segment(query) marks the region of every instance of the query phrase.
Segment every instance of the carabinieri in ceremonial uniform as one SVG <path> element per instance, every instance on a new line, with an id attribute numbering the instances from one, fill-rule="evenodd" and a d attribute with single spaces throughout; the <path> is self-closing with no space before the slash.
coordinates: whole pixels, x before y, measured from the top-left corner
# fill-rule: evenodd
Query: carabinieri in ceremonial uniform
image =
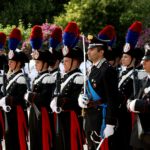
<path id="1" fill-rule="evenodd" d="M 6 43 L 6 34 L 2 32 L 0 32 L 0 98 L 4 97 L 3 96 L 3 93 L 1 89 L 6 82 L 3 81 L 6 81 L 6 73 L 8 69 L 8 64 L 7 55 L 6 57 L 4 47 Z M 4 138 L 4 122 L 5 118 L 3 117 L 3 113 L 1 109 L 0 112 L 0 150 L 2 150 L 1 143 L 1 142 Z"/>
<path id="2" fill-rule="evenodd" d="M 0 101 L 0 106 L 2 106 L 5 111 L 7 111 L 6 115 L 7 119 L 7 123 L 5 120 L 5 149 L 8 150 L 26 150 L 28 149 L 27 144 L 27 137 L 28 133 L 27 124 L 27 109 L 26 104 L 24 99 L 24 95 L 27 89 L 26 82 L 24 75 L 21 69 L 24 67 L 25 62 L 29 62 L 27 57 L 23 52 L 19 51 L 15 51 L 21 39 L 21 33 L 19 29 L 15 28 L 14 28 L 11 33 L 9 39 L 9 48 L 10 50 L 8 56 L 9 61 L 8 62 L 10 74 L 9 75 L 6 88 L 6 94 L 4 90 L 3 89 L 4 96 Z"/>
<path id="3" fill-rule="evenodd" d="M 57 112 L 56 131 L 56 140 L 57 147 L 56 145 L 56 150 L 58 150 L 62 148 L 64 150 L 83 150 L 83 134 L 81 116 L 81 109 L 78 105 L 78 97 L 80 92 L 83 85 L 83 77 L 81 71 L 79 70 L 79 66 L 81 62 L 83 59 L 83 54 L 82 50 L 78 47 L 74 45 L 74 41 L 78 42 L 79 36 L 79 31 L 77 26 L 75 22 L 70 22 L 65 29 L 63 37 L 64 44 L 63 53 L 64 72 L 65 72 L 64 76 L 61 82 L 61 83 L 56 84 L 56 90 L 54 94 L 54 97 L 50 105 L 52 109 L 56 114 Z M 74 35 L 71 39 L 70 35 Z"/>
<path id="4" fill-rule="evenodd" d="M 141 80 L 140 80 L 139 84 L 140 84 L 139 88 L 137 89 L 137 93 L 135 97 L 128 99 L 127 104 L 127 106 L 128 110 L 136 114 L 137 115 L 137 119 L 134 125 L 131 136 L 131 145 L 133 146 L 133 150 L 149 150 L 150 148 L 150 121 L 149 123 L 150 117 L 150 48 L 149 45 L 147 50 L 146 48 L 145 54 L 142 61 L 143 67 L 143 69 L 147 72 L 147 76 Z"/>
<path id="5" fill-rule="evenodd" d="M 61 62 L 63 58 L 62 51 L 62 45 L 63 47 L 62 40 L 62 29 L 58 26 L 56 26 L 54 30 L 53 30 L 49 39 L 49 50 L 53 56 L 54 62 L 54 64 L 51 64 L 49 67 L 49 71 L 54 80 L 55 84 L 55 89 L 56 87 L 56 85 L 60 84 L 61 80 L 61 76 L 63 75 L 60 67 L 60 64 L 63 65 Z M 51 121 L 54 126 L 51 126 L 52 130 L 53 140 L 52 138 L 53 142 L 54 149 L 57 149 L 57 145 L 60 145 L 57 143 L 56 128 L 56 120 L 57 116 L 56 113 L 51 113 L 50 118 L 51 116 Z"/>
<path id="6" fill-rule="evenodd" d="M 52 150 L 53 146 L 52 139 L 51 125 L 52 126 L 50 118 L 51 112 L 49 105 L 51 100 L 52 94 L 53 88 L 54 90 L 54 85 L 55 81 L 53 77 L 49 74 L 48 69 L 49 65 L 53 65 L 53 60 L 52 55 L 48 50 L 44 50 L 40 49 L 41 45 L 39 43 L 39 36 L 35 35 L 34 34 L 34 33 L 38 33 L 38 35 L 41 35 L 40 39 L 42 45 L 42 30 L 40 26 L 37 25 L 32 28 L 30 39 L 32 46 L 33 50 L 32 56 L 35 61 L 35 67 L 38 73 L 38 75 L 33 81 L 32 86 L 32 90 L 27 92 L 25 95 L 25 98 L 31 105 L 29 117 L 29 121 L 30 141 L 30 150 Z M 37 44 L 34 43 L 38 42 L 37 43 Z M 31 38 L 34 37 L 33 39 Z"/>
<path id="7" fill-rule="evenodd" d="M 130 139 L 133 123 L 134 125 L 134 114 L 129 112 L 126 107 L 126 105 L 127 99 L 134 95 L 138 84 L 136 85 L 135 81 L 138 75 L 138 72 L 136 68 L 137 57 L 138 58 L 140 54 L 140 50 L 136 49 L 135 48 L 137 42 L 141 31 L 142 30 L 142 26 L 141 22 L 135 21 L 129 28 L 126 37 L 126 43 L 123 49 L 123 52 L 121 60 L 122 61 L 122 65 L 126 67 L 125 71 L 122 72 L 122 75 L 121 75 L 119 80 L 118 87 L 120 93 L 121 99 L 118 116 L 118 127 L 116 133 L 116 150 L 120 150 L 120 149 L 124 150 L 128 149 L 128 150 L 132 149 L 130 145 Z"/>

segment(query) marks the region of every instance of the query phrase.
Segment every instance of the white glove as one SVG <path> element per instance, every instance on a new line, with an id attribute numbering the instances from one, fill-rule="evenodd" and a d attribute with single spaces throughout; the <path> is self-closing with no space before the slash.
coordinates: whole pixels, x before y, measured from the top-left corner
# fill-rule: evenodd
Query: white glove
<path id="1" fill-rule="evenodd" d="M 80 94 L 78 98 L 78 103 L 81 108 L 87 108 L 87 105 L 89 102 L 88 98 L 83 94 Z"/>
<path id="2" fill-rule="evenodd" d="M 50 104 L 50 108 L 51 108 L 53 112 L 57 113 L 61 113 L 62 109 L 61 107 L 57 107 L 57 97 L 54 97 Z"/>
<path id="3" fill-rule="evenodd" d="M 128 110 L 136 113 L 139 113 L 139 111 L 135 111 L 135 104 L 138 99 L 133 99 L 135 100 L 128 100 L 127 102 L 127 106 Z"/>
<path id="4" fill-rule="evenodd" d="M 6 105 L 6 97 L 4 97 L 0 99 L 0 105 L 3 109 L 5 112 L 9 112 L 11 109 L 12 108 L 8 105 Z"/>
<path id="5" fill-rule="evenodd" d="M 0 105 L 1 107 L 6 106 L 6 97 L 4 97 L 0 99 Z"/>
<path id="6" fill-rule="evenodd" d="M 24 98 L 27 102 L 29 98 L 29 94 L 32 93 L 31 91 L 27 91 L 24 96 Z"/>
<path id="7" fill-rule="evenodd" d="M 114 134 L 114 127 L 116 126 L 112 125 L 106 124 L 106 126 L 103 133 L 104 134 L 104 138 L 108 138 L 110 136 Z"/>

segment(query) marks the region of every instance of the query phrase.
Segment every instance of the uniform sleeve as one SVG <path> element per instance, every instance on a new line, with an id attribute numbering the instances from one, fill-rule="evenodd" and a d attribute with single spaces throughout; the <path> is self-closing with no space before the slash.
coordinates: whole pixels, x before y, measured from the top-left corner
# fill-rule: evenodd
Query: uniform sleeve
<path id="1" fill-rule="evenodd" d="M 150 113 L 150 98 L 145 99 L 147 100 L 140 99 L 136 101 L 135 106 L 135 111 L 139 111 L 141 113 Z"/>
<path id="2" fill-rule="evenodd" d="M 103 78 L 104 85 L 105 95 L 106 101 L 105 99 L 107 106 L 106 119 L 106 123 L 109 124 L 116 124 L 117 118 L 116 119 L 119 104 L 118 93 L 118 81 L 117 72 L 112 68 L 108 68 L 106 71 L 105 75 L 104 73 L 104 80 Z"/>

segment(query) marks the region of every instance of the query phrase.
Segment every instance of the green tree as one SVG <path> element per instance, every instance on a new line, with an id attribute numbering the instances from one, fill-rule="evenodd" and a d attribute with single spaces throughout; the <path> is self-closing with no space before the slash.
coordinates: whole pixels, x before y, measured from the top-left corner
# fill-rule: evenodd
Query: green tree
<path id="1" fill-rule="evenodd" d="M 120 18 L 123 12 L 124 13 L 127 9 L 129 5 L 130 5 L 129 0 L 123 0 L 125 1 L 119 0 L 88 0 L 90 1 L 82 0 L 71 0 L 69 3 L 64 5 L 65 10 L 66 12 L 61 14 L 60 16 L 54 17 L 54 22 L 57 24 L 63 26 L 61 27 L 65 27 L 68 22 L 74 20 L 72 21 L 76 21 L 80 28 L 82 32 L 86 34 L 90 33 L 94 34 L 98 34 L 99 31 L 105 26 L 109 24 L 114 25 L 115 29 L 116 27 L 117 34 L 117 38 L 119 42 L 120 45 L 120 42 L 123 46 L 124 42 L 124 37 L 126 30 L 127 26 L 123 26 L 120 22 Z"/>
<path id="2" fill-rule="evenodd" d="M 65 10 L 66 12 L 61 14 L 58 16 L 54 17 L 54 23 L 59 25 L 63 27 L 65 27 L 69 21 L 76 21 L 80 28 L 82 32 L 87 33 L 97 33 L 101 26 L 103 26 L 102 21 L 104 17 L 104 12 L 99 10 L 103 9 L 102 8 L 102 6 L 101 1 L 97 0 L 87 0 L 89 1 L 83 0 L 71 0 L 69 3 L 64 5 Z"/>
<path id="3" fill-rule="evenodd" d="M 120 22 L 121 24 L 125 24 L 126 23 L 128 25 L 130 25 L 133 21 L 138 20 L 142 22 L 144 28 L 150 27 L 150 18 L 149 11 L 150 5 L 150 1 L 146 0 L 133 0 L 128 2 L 130 2 L 130 6 L 129 4 L 127 10 L 122 13 L 120 18 Z"/>
<path id="4" fill-rule="evenodd" d="M 98 33 L 104 26 L 109 24 L 114 25 L 115 28 L 117 33 L 117 41 L 120 46 L 123 46 L 125 42 L 125 36 L 128 28 L 134 21 L 138 20 L 142 22 L 144 27 L 149 27 L 150 25 L 150 21 L 149 13 L 150 3 L 147 2 L 147 0 L 142 0 L 144 1 L 138 0 L 87 0 L 89 1 L 83 0 L 71 0 L 69 3 L 64 5 L 65 11 L 58 16 L 54 17 L 54 22 L 59 25 L 63 27 L 65 27 L 68 22 L 71 21 L 76 21 L 80 28 L 82 32 L 86 34 L 89 33 L 98 34 Z"/>
<path id="5" fill-rule="evenodd" d="M 65 9 L 63 9 L 63 4 L 68 2 L 68 0 L 29 0 L 2 0 L 1 6 L 2 4 L 3 9 L 0 9 L 0 23 L 2 23 L 4 25 L 10 24 L 13 25 L 13 24 L 18 25 L 18 20 L 21 19 L 26 26 L 30 23 L 34 25 L 37 24 L 42 24 L 46 19 L 50 22 L 53 22 L 53 18 L 54 14 L 56 16 Z"/>

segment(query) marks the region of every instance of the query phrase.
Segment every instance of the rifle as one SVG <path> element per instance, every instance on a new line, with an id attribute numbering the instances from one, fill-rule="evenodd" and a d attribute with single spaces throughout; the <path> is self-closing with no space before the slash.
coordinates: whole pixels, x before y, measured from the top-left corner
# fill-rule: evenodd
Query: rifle
<path id="1" fill-rule="evenodd" d="M 27 72 L 26 74 L 24 69 L 23 67 L 23 72 L 25 79 L 28 92 L 29 91 L 31 91 L 30 84 L 30 80 L 27 74 Z M 32 105 L 34 109 L 37 119 L 39 119 L 40 114 L 41 114 L 37 107 L 33 102 Z"/>
<path id="2" fill-rule="evenodd" d="M 133 68 L 133 93 L 134 99 L 137 93 L 137 88 L 138 84 L 137 86 L 138 79 L 137 72 L 135 68 L 135 65 Z"/>
<path id="3" fill-rule="evenodd" d="M 11 107 L 7 105 L 3 107 L 4 112 L 4 116 L 5 128 L 5 132 L 9 131 L 8 130 L 8 122 L 6 112 L 10 112 L 11 108 Z M 6 96 L 6 73 L 5 75 L 6 70 L 6 66 L 7 65 L 3 64 L 3 95 Z"/>
<path id="4" fill-rule="evenodd" d="M 63 140 L 64 139 L 63 134 L 61 128 L 60 116 L 58 115 L 61 115 L 56 113 L 56 149 L 59 150 L 65 150 L 65 146 Z M 57 100 L 58 102 L 59 98 L 61 87 L 61 79 L 60 70 L 58 69 L 56 80 L 56 91 L 55 96 L 57 96 Z M 59 110 L 58 111 L 59 113 Z"/>

